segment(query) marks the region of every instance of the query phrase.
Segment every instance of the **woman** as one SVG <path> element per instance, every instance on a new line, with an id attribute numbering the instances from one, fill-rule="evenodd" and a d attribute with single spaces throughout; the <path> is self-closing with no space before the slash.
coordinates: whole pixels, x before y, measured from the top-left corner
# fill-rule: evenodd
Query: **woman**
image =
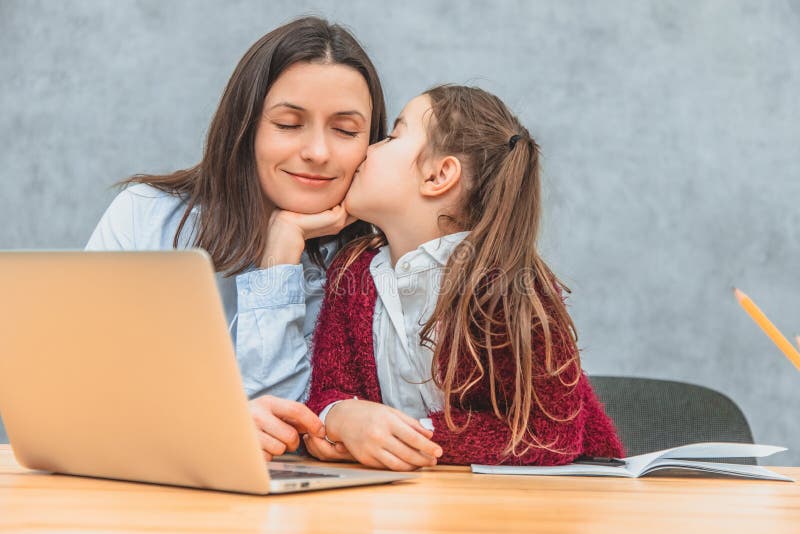
<path id="1" fill-rule="evenodd" d="M 343 28 L 314 17 L 298 19 L 265 35 L 246 52 L 231 76 L 211 124 L 202 160 L 194 167 L 165 175 L 138 175 L 122 182 L 129 186 L 118 195 L 103 216 L 87 244 L 87 250 L 142 250 L 201 247 L 211 255 L 236 350 L 236 356 L 266 459 L 297 447 L 301 432 L 325 436 L 318 417 L 299 402 L 306 398 L 310 374 L 308 345 L 320 307 L 325 271 L 336 251 L 351 240 L 370 232 L 370 227 L 349 217 L 341 204 L 358 165 L 363 161 L 368 146 L 385 136 L 385 107 L 380 82 L 371 61 L 352 35 Z"/>

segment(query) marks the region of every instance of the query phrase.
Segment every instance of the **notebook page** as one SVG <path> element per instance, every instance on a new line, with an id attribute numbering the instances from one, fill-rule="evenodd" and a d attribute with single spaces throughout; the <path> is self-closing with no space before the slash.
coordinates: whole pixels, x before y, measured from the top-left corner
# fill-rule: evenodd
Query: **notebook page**
<path id="1" fill-rule="evenodd" d="M 787 450 L 785 447 L 744 443 L 724 443 L 706 442 L 686 445 L 669 449 L 660 454 L 658 458 L 727 458 L 750 457 L 764 457 Z"/>
<path id="2" fill-rule="evenodd" d="M 682 468 L 699 471 L 758 479 L 786 481 L 791 482 L 795 481 L 791 478 L 780 474 L 759 466 L 753 465 L 734 464 L 714 462 L 703 462 L 682 460 L 666 459 L 660 459 L 650 465 L 644 472 L 644 474 L 663 469 Z"/>
<path id="3" fill-rule="evenodd" d="M 569 464 L 557 466 L 504 466 L 471 464 L 471 469 L 473 473 L 485 474 L 508 475 L 564 475 L 587 476 L 599 476 L 632 477 L 632 473 L 627 470 L 625 466 L 611 466 L 576 464 Z"/>

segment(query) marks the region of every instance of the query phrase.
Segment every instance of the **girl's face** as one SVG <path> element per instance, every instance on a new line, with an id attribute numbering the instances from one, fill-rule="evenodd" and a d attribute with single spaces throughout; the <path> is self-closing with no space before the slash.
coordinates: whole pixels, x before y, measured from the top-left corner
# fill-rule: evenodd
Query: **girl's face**
<path id="1" fill-rule="evenodd" d="M 370 146 L 367 152 L 367 158 L 358 170 L 345 199 L 345 207 L 348 212 L 356 217 L 381 227 L 382 224 L 408 212 L 409 205 L 419 197 L 419 189 L 422 172 L 419 167 L 419 157 L 427 142 L 426 120 L 430 116 L 431 104 L 429 95 L 421 95 L 416 97 L 407 104 L 395 122 L 392 132 L 386 139 Z"/>
<path id="2" fill-rule="evenodd" d="M 273 84 L 265 98 L 262 114 L 256 130 L 254 148 L 257 169 L 262 191 L 278 208 L 300 213 L 316 213 L 329 209 L 342 201 L 350 185 L 355 171 L 364 158 L 369 143 L 371 100 L 367 83 L 359 72 L 349 66 L 311 63 L 296 63 L 284 71 Z"/>

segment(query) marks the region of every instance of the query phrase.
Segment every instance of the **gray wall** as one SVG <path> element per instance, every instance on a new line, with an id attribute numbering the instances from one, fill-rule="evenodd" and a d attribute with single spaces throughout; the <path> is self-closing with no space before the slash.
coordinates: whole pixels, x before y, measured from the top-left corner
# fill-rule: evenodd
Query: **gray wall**
<path id="1" fill-rule="evenodd" d="M 788 446 L 793 451 L 775 457 L 771 463 L 800 465 L 800 375 L 733 301 L 731 285 L 747 291 L 788 335 L 800 331 L 800 246 L 800 61 L 800 1 L 629 1 L 385 2 L 147 1 L 41 2 L 1 0 L 0 11 L 0 248 L 81 247 L 113 194 L 109 184 L 132 173 L 167 171 L 195 164 L 200 155 L 205 130 L 229 74 L 246 48 L 266 31 L 300 14 L 321 14 L 350 26 L 368 49 L 382 76 L 392 117 L 412 95 L 437 82 L 475 83 L 495 92 L 520 114 L 545 150 L 547 209 L 543 251 L 574 291 L 570 301 L 581 336 L 584 364 L 588 372 L 674 379 L 710 386 L 736 399 L 751 422 L 757 441 Z"/>

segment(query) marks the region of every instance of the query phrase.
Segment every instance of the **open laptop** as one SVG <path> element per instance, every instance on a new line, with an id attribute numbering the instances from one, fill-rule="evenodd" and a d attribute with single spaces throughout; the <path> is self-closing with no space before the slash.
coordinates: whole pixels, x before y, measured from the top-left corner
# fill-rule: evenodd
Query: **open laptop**
<path id="1" fill-rule="evenodd" d="M 17 461 L 28 468 L 61 473 L 257 494 L 277 493 L 392 482 L 416 476 L 411 474 L 359 469 L 317 467 L 296 462 L 265 462 L 250 414 L 209 256 L 201 250 L 149 252 L 0 252 L 0 411 Z"/>

